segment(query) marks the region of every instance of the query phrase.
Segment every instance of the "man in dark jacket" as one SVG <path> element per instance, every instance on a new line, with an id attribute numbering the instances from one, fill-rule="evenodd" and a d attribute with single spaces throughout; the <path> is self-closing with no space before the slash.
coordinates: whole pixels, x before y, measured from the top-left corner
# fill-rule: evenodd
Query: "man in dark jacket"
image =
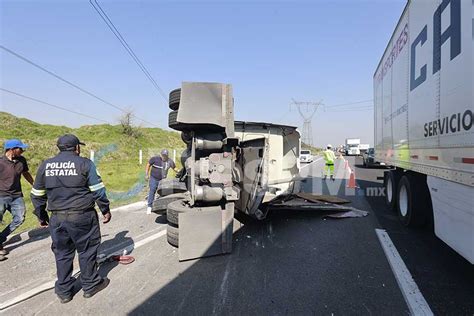
<path id="1" fill-rule="evenodd" d="M 17 139 L 11 139 L 4 142 L 4 155 L 0 157 L 0 220 L 1 222 L 5 211 L 9 210 L 13 217 L 12 221 L 0 234 L 0 261 L 6 260 L 7 250 L 3 248 L 3 244 L 7 239 L 7 237 L 21 225 L 25 218 L 25 207 L 21 185 L 21 175 L 32 185 L 34 180 L 29 172 L 27 161 L 22 155 L 23 152 L 28 146 Z"/>
<path id="2" fill-rule="evenodd" d="M 72 276 L 74 254 L 78 252 L 81 275 L 81 283 L 85 298 L 89 298 L 108 286 L 109 280 L 98 275 L 96 259 L 101 237 L 97 213 L 94 207 L 97 204 L 104 218 L 103 223 L 109 223 L 111 215 L 104 185 L 93 162 L 86 158 L 80 157 L 80 145 L 84 145 L 75 135 L 67 134 L 58 139 L 57 143 L 60 153 L 55 157 L 45 160 L 39 167 L 31 193 L 31 197 L 35 210 L 35 214 L 38 218 L 41 226 L 45 227 L 49 225 L 52 241 L 52 249 L 56 259 L 57 277 L 55 291 L 61 303 L 66 303 L 72 300 L 74 280 Z M 52 214 L 51 219 L 46 210 L 46 204 L 48 209 Z"/>
<path id="3" fill-rule="evenodd" d="M 152 207 L 157 189 L 161 180 L 167 177 L 168 171 L 170 168 L 177 172 L 179 171 L 175 164 L 173 160 L 169 158 L 169 154 L 167 149 L 163 149 L 161 152 L 161 156 L 155 156 L 151 157 L 147 164 L 145 169 L 146 179 L 149 179 L 149 192 L 147 202 L 147 214 L 150 215 L 152 211 Z"/>

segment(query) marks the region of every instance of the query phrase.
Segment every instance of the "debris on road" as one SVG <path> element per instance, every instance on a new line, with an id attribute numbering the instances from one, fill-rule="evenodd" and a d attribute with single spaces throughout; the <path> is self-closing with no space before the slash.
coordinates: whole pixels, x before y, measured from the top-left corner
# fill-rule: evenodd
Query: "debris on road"
<path id="1" fill-rule="evenodd" d="M 100 265 L 109 262 L 117 262 L 124 265 L 130 264 L 134 262 L 135 258 L 132 256 L 124 254 L 120 255 L 114 254 L 112 254 L 108 256 L 101 255 L 99 259 L 98 257 L 97 264 Z M 126 252 L 124 249 L 124 253 Z"/>
<path id="2" fill-rule="evenodd" d="M 352 210 L 349 210 L 337 213 L 331 214 L 327 214 L 323 216 L 326 218 L 331 218 L 338 219 L 347 218 L 351 218 L 366 217 L 369 213 L 366 211 L 359 210 L 355 208 L 352 208 Z"/>
<path id="3" fill-rule="evenodd" d="M 350 201 L 335 196 L 323 195 L 314 195 L 310 193 L 296 193 L 298 194 L 282 195 L 266 205 L 271 210 L 289 210 L 296 211 L 309 210 L 313 211 L 330 212 L 326 214 L 322 217 L 337 218 L 354 218 L 367 216 L 370 213 L 348 206 L 344 206 L 340 204 L 350 203 Z"/>
<path id="4" fill-rule="evenodd" d="M 295 195 L 299 197 L 305 199 L 309 201 L 318 202 L 326 202 L 336 204 L 343 204 L 350 203 L 350 201 L 345 199 L 340 198 L 336 196 L 328 195 L 318 195 L 310 193 L 306 193 L 300 192 Z"/>

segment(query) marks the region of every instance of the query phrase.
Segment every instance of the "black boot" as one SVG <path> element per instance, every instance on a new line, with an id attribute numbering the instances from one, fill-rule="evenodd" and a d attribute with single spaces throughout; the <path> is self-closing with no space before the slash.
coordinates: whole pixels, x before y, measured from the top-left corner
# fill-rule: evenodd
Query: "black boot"
<path id="1" fill-rule="evenodd" d="M 90 298 L 107 287 L 109 285 L 110 281 L 108 278 L 104 278 L 101 282 L 90 291 L 89 292 L 85 292 L 83 295 L 84 298 Z"/>
<path id="2" fill-rule="evenodd" d="M 65 296 L 65 297 L 57 295 L 58 298 L 61 304 L 65 304 L 71 301 L 73 297 L 73 295 Z"/>
<path id="3" fill-rule="evenodd" d="M 0 255 L 4 255 L 3 256 L 10 254 L 9 253 L 6 249 L 5 250 L 2 244 L 0 244 Z"/>

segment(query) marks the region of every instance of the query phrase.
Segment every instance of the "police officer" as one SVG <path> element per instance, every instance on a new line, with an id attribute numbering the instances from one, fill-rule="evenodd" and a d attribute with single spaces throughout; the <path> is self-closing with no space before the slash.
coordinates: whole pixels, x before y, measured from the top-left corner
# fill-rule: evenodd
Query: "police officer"
<path id="1" fill-rule="evenodd" d="M 60 151 L 58 155 L 43 162 L 39 167 L 31 193 L 31 198 L 35 209 L 34 213 L 38 218 L 41 226 L 45 227 L 49 225 L 52 242 L 52 250 L 56 258 L 57 278 L 55 286 L 55 291 L 61 303 L 66 303 L 72 300 L 74 280 L 72 275 L 75 250 L 78 254 L 81 273 L 81 283 L 85 298 L 89 298 L 107 287 L 110 279 L 99 277 L 97 270 L 96 258 L 101 239 L 100 229 L 97 212 L 94 207 L 96 202 L 102 214 L 104 224 L 110 222 L 111 214 L 105 188 L 93 162 L 86 158 L 80 157 L 80 145 L 84 145 L 75 135 L 67 134 L 58 138 L 57 145 Z M 49 217 L 45 206 L 53 214 Z"/>

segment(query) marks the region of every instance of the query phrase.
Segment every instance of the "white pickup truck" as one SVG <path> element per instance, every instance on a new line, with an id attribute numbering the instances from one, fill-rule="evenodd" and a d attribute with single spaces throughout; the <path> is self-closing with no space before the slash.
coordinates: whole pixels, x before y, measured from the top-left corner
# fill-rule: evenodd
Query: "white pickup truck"
<path id="1" fill-rule="evenodd" d="M 301 163 L 309 163 L 313 162 L 313 156 L 310 150 L 303 150 L 303 148 L 300 152 L 300 156 L 299 158 Z"/>
<path id="2" fill-rule="evenodd" d="M 402 223 L 408 226 L 418 226 L 432 221 L 437 236 L 474 265 L 474 137 L 473 128 L 474 96 L 473 65 L 474 45 L 474 1 L 450 0 L 437 1 L 411 0 L 407 4 L 389 43 L 374 75 L 375 135 L 375 148 L 376 160 L 396 168 L 385 173 L 384 182 L 387 204 L 396 211 Z"/>

